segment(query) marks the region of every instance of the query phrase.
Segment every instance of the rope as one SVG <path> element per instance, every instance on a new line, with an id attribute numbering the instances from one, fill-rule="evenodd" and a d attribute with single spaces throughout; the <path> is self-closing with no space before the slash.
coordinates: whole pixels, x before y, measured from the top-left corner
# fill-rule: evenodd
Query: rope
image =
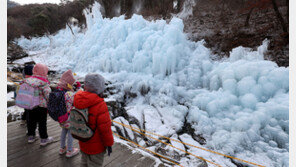
<path id="1" fill-rule="evenodd" d="M 218 166 L 219 167 L 223 167 L 221 166 L 220 165 L 205 159 L 201 157 L 191 153 L 183 150 L 172 145 L 164 142 L 149 135 L 147 135 L 139 131 L 133 129 L 130 125 L 126 125 L 112 120 L 112 121 L 128 128 L 141 134 L 149 137 L 157 141 L 167 145 L 174 148 L 179 150 L 183 152 L 191 155 L 197 158 L 205 161 L 214 165 Z"/>
<path id="2" fill-rule="evenodd" d="M 176 165 L 183 167 L 183 166 L 176 162 L 172 160 L 170 160 L 170 159 L 163 156 L 148 149 L 140 145 L 139 145 L 136 143 L 132 141 L 121 136 L 116 133 L 113 132 L 113 134 L 125 140 L 138 146 L 138 147 L 142 147 L 141 148 L 154 154 L 171 162 Z"/>
<path id="3" fill-rule="evenodd" d="M 214 151 L 207 149 L 201 147 L 195 146 L 194 145 L 179 141 L 179 140 L 172 139 L 168 137 L 164 136 L 151 132 L 147 131 L 134 127 L 131 128 L 133 128 L 141 131 L 147 133 L 160 137 L 170 140 L 181 143 L 185 145 L 186 145 L 207 151 L 215 154 L 222 155 L 222 156 L 234 159 L 247 163 L 257 166 L 261 167 L 265 167 L 264 166 L 251 162 L 244 160 L 234 157 L 227 155 Z M 129 126 L 131 125 L 126 125 L 116 121 L 112 120 L 114 122 L 118 124 L 125 125 L 125 126 Z"/>

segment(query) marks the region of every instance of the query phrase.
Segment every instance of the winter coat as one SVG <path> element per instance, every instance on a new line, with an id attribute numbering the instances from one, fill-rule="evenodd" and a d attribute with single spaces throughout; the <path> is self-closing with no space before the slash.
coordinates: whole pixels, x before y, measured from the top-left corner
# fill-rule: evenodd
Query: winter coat
<path id="1" fill-rule="evenodd" d="M 70 114 L 71 109 L 72 111 L 73 105 L 73 104 L 75 92 L 69 91 L 67 91 L 64 95 L 66 106 L 68 117 Z M 62 123 L 60 123 L 60 125 L 63 129 L 64 128 L 68 129 L 70 125 L 69 116 L 68 120 Z"/>
<path id="2" fill-rule="evenodd" d="M 101 153 L 105 150 L 107 146 L 112 146 L 114 142 L 113 136 L 111 128 L 111 121 L 107 106 L 103 98 L 100 98 L 97 94 L 84 91 L 80 91 L 75 94 L 74 99 L 74 106 L 78 109 L 83 109 L 88 108 L 89 113 L 88 117 L 90 126 L 93 129 L 95 129 L 95 133 L 93 137 L 88 141 L 87 142 L 83 142 L 79 141 L 80 148 L 84 153 L 89 154 L 97 154 Z"/>
<path id="3" fill-rule="evenodd" d="M 38 87 L 39 91 L 39 98 L 40 102 L 39 107 L 47 108 L 47 104 L 49 97 L 50 92 L 51 94 L 51 88 L 49 86 L 49 82 L 46 78 L 38 76 L 31 76 L 33 77 L 26 78 L 24 82 L 28 84 L 33 87 Z"/>

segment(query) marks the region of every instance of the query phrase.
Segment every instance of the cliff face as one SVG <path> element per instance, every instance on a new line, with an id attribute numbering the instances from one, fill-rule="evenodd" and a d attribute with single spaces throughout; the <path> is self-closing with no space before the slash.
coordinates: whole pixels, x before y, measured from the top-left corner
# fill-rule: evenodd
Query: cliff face
<path id="1" fill-rule="evenodd" d="M 139 14 L 145 16 L 143 17 L 153 16 L 157 18 L 170 18 L 171 14 L 175 14 L 181 11 L 184 0 L 99 0 L 99 1 L 105 9 L 106 18 L 107 17 L 111 17 L 118 16 L 124 14 L 125 14 L 127 18 L 131 16 L 134 13 Z"/>
<path id="2" fill-rule="evenodd" d="M 254 48 L 260 45 L 264 39 L 268 39 L 270 42 L 268 49 L 270 49 L 265 58 L 276 62 L 280 66 L 289 66 L 289 41 L 288 32 L 284 32 L 281 24 L 272 6 L 267 7 L 263 9 L 247 9 L 248 5 L 239 1 L 232 1 L 232 2 L 225 0 L 224 3 L 218 5 L 211 1 L 199 0 L 193 9 L 193 14 L 185 19 L 184 18 L 185 26 L 185 32 L 189 33 L 190 38 L 195 41 L 205 39 L 208 47 L 212 48 L 213 52 L 223 56 L 229 56 L 229 52 L 234 48 L 240 46 Z M 279 1 L 277 3 L 279 11 L 282 16 L 287 27 L 289 24 L 287 12 L 288 12 L 286 1 Z"/>

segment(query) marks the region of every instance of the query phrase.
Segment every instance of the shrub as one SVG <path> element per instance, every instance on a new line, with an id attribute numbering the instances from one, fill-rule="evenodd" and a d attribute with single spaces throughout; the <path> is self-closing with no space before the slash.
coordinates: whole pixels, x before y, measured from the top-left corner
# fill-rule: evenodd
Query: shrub
<path id="1" fill-rule="evenodd" d="M 74 17 L 79 21 L 79 25 L 85 24 L 85 18 L 82 12 L 83 10 L 94 2 L 94 0 L 75 0 L 72 2 L 68 2 L 59 5 L 55 4 L 32 4 L 14 7 L 7 10 L 7 14 L 8 20 L 7 24 L 8 38 L 8 42 L 20 37 L 22 35 L 26 37 L 33 36 L 41 36 L 47 33 L 52 34 L 65 27 L 67 22 L 69 18 Z"/>

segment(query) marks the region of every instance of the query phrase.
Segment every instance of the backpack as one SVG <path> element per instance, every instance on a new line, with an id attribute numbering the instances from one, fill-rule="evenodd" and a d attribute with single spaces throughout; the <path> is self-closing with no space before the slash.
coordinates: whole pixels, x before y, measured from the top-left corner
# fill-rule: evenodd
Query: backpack
<path id="1" fill-rule="evenodd" d="M 72 137 L 80 141 L 85 142 L 89 140 L 93 137 L 94 134 L 96 129 L 91 129 L 88 122 L 88 109 L 83 109 L 81 110 L 74 107 L 73 108 L 70 113 L 70 130 Z M 96 119 L 97 121 L 97 118 Z"/>
<path id="2" fill-rule="evenodd" d="M 22 108 L 31 110 L 36 107 L 39 106 L 40 102 L 39 92 L 39 88 L 37 87 L 33 87 L 29 85 L 29 84 L 25 82 L 26 83 L 21 84 L 17 93 L 16 100 L 16 105 Z"/>
<path id="3" fill-rule="evenodd" d="M 68 116 L 65 99 L 64 96 L 66 92 L 67 91 L 59 90 L 55 90 L 49 94 L 49 100 L 47 105 L 48 111 L 49 116 L 54 120 L 60 122 L 58 123 L 62 123 L 68 120 Z"/>

